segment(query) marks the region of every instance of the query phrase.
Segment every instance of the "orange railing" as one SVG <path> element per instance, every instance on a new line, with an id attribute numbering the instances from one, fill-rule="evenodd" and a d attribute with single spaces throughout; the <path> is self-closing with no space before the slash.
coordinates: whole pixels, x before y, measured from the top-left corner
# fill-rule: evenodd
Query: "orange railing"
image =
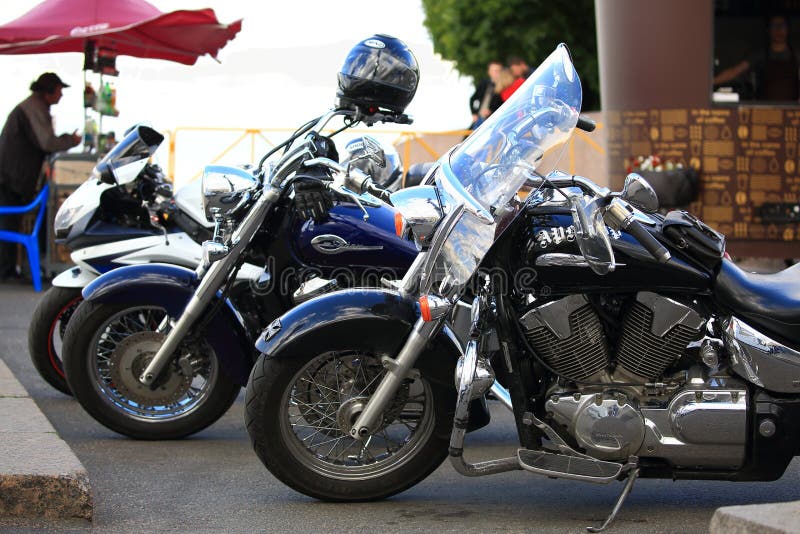
<path id="1" fill-rule="evenodd" d="M 168 175 L 178 182 L 185 183 L 200 178 L 204 165 L 223 162 L 227 156 L 227 163 L 235 164 L 248 162 L 254 163 L 268 150 L 284 140 L 294 130 L 287 128 L 238 128 L 180 127 L 168 133 Z M 433 131 L 395 130 L 370 128 L 348 130 L 348 134 L 369 134 L 384 142 L 393 144 L 397 148 L 406 169 L 414 163 L 436 160 L 468 134 L 469 130 Z M 597 181 L 603 182 L 605 149 L 602 139 L 602 124 L 598 124 L 597 131 L 590 135 L 578 130 L 568 145 L 566 167 L 570 173 L 587 174 Z M 193 151 L 193 158 L 182 157 Z M 600 142 L 596 141 L 600 132 Z"/>

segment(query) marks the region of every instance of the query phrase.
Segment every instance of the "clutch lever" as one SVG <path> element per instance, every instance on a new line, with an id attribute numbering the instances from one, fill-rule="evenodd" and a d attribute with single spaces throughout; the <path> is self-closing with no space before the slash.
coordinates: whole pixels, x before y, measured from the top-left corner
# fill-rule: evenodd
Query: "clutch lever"
<path id="1" fill-rule="evenodd" d="M 372 194 L 381 199 L 388 200 L 388 192 L 376 185 L 371 178 L 371 177 L 359 169 L 351 167 L 346 167 L 328 158 L 318 157 L 306 161 L 304 165 L 309 166 L 319 165 L 327 168 L 335 173 L 332 181 L 328 186 L 329 189 L 353 201 L 364 213 L 363 218 L 366 222 L 369 218 L 369 214 L 364 207 L 358 195 L 367 192 Z"/>
<path id="2" fill-rule="evenodd" d="M 363 205 L 358 195 L 344 187 L 344 185 L 334 181 L 328 184 L 328 188 L 338 194 L 347 198 L 353 202 L 362 210 L 363 214 L 363 221 L 369 221 L 369 214 Z"/>

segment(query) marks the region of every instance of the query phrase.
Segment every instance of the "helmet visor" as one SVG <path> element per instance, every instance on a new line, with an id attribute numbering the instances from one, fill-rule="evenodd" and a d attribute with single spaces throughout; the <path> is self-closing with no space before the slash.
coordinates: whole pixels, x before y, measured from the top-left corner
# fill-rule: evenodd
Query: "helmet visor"
<path id="1" fill-rule="evenodd" d="M 397 57 L 385 48 L 372 48 L 368 46 L 362 45 L 354 48 L 347 57 L 341 70 L 341 74 L 362 80 L 373 81 L 413 92 L 417 87 L 418 79 L 417 73 L 401 58 Z"/>

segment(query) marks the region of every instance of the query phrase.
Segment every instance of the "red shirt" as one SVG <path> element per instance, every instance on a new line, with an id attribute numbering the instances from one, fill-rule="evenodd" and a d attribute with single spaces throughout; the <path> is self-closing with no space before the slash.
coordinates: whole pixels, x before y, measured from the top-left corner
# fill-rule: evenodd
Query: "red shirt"
<path id="1" fill-rule="evenodd" d="M 520 77 L 515 80 L 512 84 L 500 92 L 501 99 L 504 103 L 525 81 L 525 78 Z"/>

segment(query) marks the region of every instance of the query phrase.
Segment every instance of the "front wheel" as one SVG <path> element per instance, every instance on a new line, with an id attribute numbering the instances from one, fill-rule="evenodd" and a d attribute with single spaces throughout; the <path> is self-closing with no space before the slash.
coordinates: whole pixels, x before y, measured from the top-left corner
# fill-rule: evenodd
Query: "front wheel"
<path id="1" fill-rule="evenodd" d="M 203 339 L 185 340 L 175 352 L 175 356 L 162 372 L 152 387 L 141 384 L 137 378 L 158 350 L 171 327 L 172 319 L 163 308 L 149 304 L 100 304 L 85 300 L 77 309 L 68 325 L 64 341 L 64 363 L 69 386 L 84 409 L 101 424 L 116 432 L 138 439 L 152 440 L 181 438 L 199 431 L 211 424 L 224 414 L 234 401 L 240 388 L 222 373 L 219 362 L 211 346 Z"/>
<path id="2" fill-rule="evenodd" d="M 330 501 L 360 501 L 381 499 L 405 490 L 423 479 L 440 465 L 446 456 L 451 423 L 440 408 L 448 403 L 452 391 L 423 376 L 406 380 L 384 412 L 379 430 L 363 441 L 349 437 L 349 430 L 385 373 L 378 354 L 352 348 L 345 350 L 333 350 L 314 355 L 268 360 L 262 354 L 251 373 L 247 386 L 245 421 L 255 452 L 270 472 L 290 487 L 309 496 Z"/>
<path id="3" fill-rule="evenodd" d="M 28 335 L 28 346 L 32 362 L 42 378 L 56 389 L 67 395 L 72 395 L 64 373 L 62 359 L 62 350 L 63 340 L 68 322 L 76 309 L 82 301 L 81 288 L 67 288 L 54 286 L 47 290 L 38 304 L 31 319 Z"/>

